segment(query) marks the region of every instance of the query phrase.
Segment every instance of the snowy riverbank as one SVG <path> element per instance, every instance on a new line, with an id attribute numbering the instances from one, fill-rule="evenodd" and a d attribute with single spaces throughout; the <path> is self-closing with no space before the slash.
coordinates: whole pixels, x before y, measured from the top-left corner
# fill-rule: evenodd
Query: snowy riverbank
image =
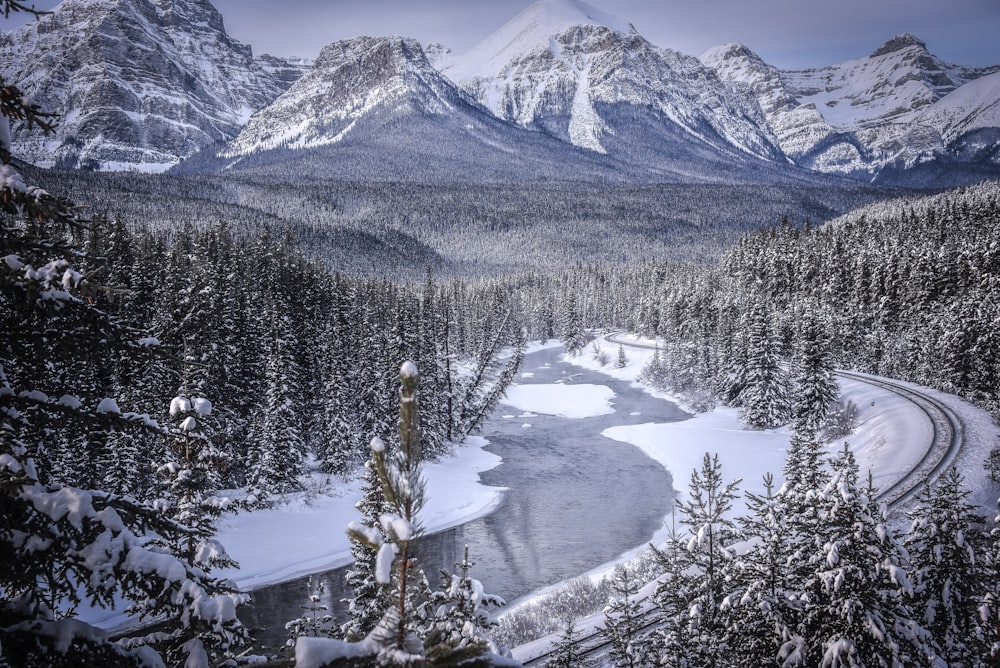
<path id="1" fill-rule="evenodd" d="M 360 479 L 348 481 L 314 474 L 308 478 L 307 491 L 290 495 L 273 508 L 225 515 L 219 525 L 218 538 L 242 568 L 220 573 L 235 580 L 243 589 L 252 589 L 351 563 L 350 545 L 345 532 L 346 524 L 359 518 L 354 505 L 361 498 Z M 763 473 L 770 472 L 779 480 L 790 435 L 788 429 L 746 430 L 733 409 L 719 408 L 681 422 L 663 423 L 652 422 L 607 428 L 608 448 L 636 446 L 674 475 L 674 487 L 684 494 L 691 471 L 700 465 L 704 452 L 718 453 L 727 478 L 743 478 L 742 490 L 761 491 Z M 932 429 L 925 416 L 910 403 L 887 391 L 853 380 L 842 381 L 843 396 L 859 405 L 859 429 L 848 439 L 862 469 L 871 469 L 877 486 L 885 488 L 905 473 L 919 457 Z M 428 501 L 422 517 L 425 530 L 433 533 L 491 513 L 502 501 L 504 489 L 481 484 L 480 474 L 497 466 L 501 458 L 485 450 L 486 440 L 475 436 L 456 448 L 453 455 L 424 467 Z M 530 418 L 534 413 L 572 417 L 606 414 L 614 409 L 615 395 L 607 386 L 594 384 L 515 386 L 505 403 L 524 413 L 502 417 L 525 419 L 525 434 L 530 434 Z M 977 501 L 989 512 L 996 500 L 997 487 L 986 478 L 982 463 L 1000 434 L 990 415 L 955 397 L 924 390 L 948 402 L 964 421 L 967 444 L 957 463 Z M 627 365 L 618 369 L 614 363 L 602 366 L 594 358 L 592 344 L 577 357 L 568 359 L 573 364 L 638 384 L 638 376 L 651 358 L 652 350 L 626 347 Z M 616 563 L 632 558 L 646 546 L 623 545 L 621 557 L 588 573 L 595 579 L 607 574 Z M 104 618 L 90 620 L 106 627 L 117 627 L 128 620 L 122 613 L 94 610 Z M 613 360 L 616 345 L 597 341 Z M 649 538 L 654 543 L 664 539 L 665 528 Z M 532 345 L 530 351 L 558 346 L 556 341 L 543 346 Z M 645 388 L 650 394 L 672 400 L 678 399 Z M 841 441 L 829 444 L 831 450 L 841 447 Z"/>
<path id="2" fill-rule="evenodd" d="M 606 429 L 603 434 L 612 441 L 638 447 L 673 474 L 675 490 L 681 494 L 686 492 L 691 472 L 700 467 L 705 452 L 718 454 L 726 480 L 742 478 L 741 490 L 761 493 L 763 474 L 772 472 L 777 486 L 781 484 L 781 474 L 791 433 L 788 427 L 769 430 L 746 429 L 741 423 L 736 408 L 718 407 L 682 422 L 637 424 Z M 925 414 L 909 401 L 891 392 L 856 380 L 842 379 L 840 383 L 844 401 L 854 401 L 858 408 L 857 429 L 849 437 L 826 443 L 827 450 L 832 453 L 840 449 L 846 439 L 854 453 L 864 476 L 870 469 L 876 486 L 884 490 L 906 474 L 921 457 L 932 435 L 933 427 Z M 913 385 L 917 389 L 945 402 L 959 415 L 965 427 L 966 444 L 956 463 L 972 493 L 971 500 L 981 505 L 987 515 L 995 512 L 1000 486 L 989 480 L 982 464 L 1000 437 L 1000 430 L 990 414 L 955 396 Z M 626 364 L 621 368 L 616 367 L 617 345 L 600 338 L 592 342 L 577 357 L 565 359 L 579 367 L 598 371 L 618 380 L 632 381 L 653 395 L 684 405 L 683 399 L 642 385 L 637 378 L 653 356 L 653 349 L 625 346 Z M 616 564 L 631 559 L 646 547 L 641 545 L 623 552 L 620 559 L 597 568 L 586 574 L 595 581 L 611 573 Z M 529 603 L 561 587 L 558 583 L 517 603 Z M 611 362 L 603 365 L 595 359 L 594 345 L 606 353 Z M 667 537 L 665 526 L 649 540 L 656 545 Z M 622 336 L 623 341 L 652 346 L 653 341 Z M 744 509 L 742 499 L 734 505 L 734 514 L 741 514 Z M 584 400 L 597 401 L 599 396 Z"/>

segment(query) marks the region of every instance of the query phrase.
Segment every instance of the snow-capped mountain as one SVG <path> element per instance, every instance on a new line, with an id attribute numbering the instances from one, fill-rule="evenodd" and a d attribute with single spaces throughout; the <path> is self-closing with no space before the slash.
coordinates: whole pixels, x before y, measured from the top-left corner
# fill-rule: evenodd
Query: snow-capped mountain
<path id="1" fill-rule="evenodd" d="M 409 38 L 363 36 L 330 44 L 322 50 L 311 70 L 268 106 L 253 115 L 238 136 L 220 149 L 212 147 L 174 171 L 185 172 L 222 169 L 249 169 L 282 163 L 284 171 L 303 175 L 409 179 L 418 174 L 428 179 L 472 180 L 501 176 L 505 178 L 566 177 L 568 164 L 581 174 L 616 175 L 622 167 L 539 132 L 529 132 L 498 119 L 436 69 L 419 43 Z M 443 49 L 435 49 L 436 55 L 447 55 Z"/>
<path id="2" fill-rule="evenodd" d="M 164 170 L 208 144 L 233 138 L 253 112 L 275 99 L 307 66 L 268 57 L 255 61 L 250 48 L 227 36 L 221 15 L 208 0 L 64 0 L 53 13 L 0 38 L 0 59 L 5 80 L 16 82 L 28 98 L 60 116 L 57 133 L 46 137 L 37 131 L 15 128 L 15 150 L 18 156 L 39 165 L 76 168 Z"/>
<path id="3" fill-rule="evenodd" d="M 675 154 L 684 143 L 683 155 L 706 148 L 736 158 L 746 156 L 779 162 L 784 159 L 755 99 L 722 83 L 714 72 L 692 57 L 651 45 L 627 22 L 610 16 L 578 0 L 539 0 L 468 52 L 442 62 L 442 71 L 497 116 L 525 128 L 541 129 L 582 148 L 631 160 L 647 155 L 646 162 L 657 163 L 662 155 Z"/>
<path id="4" fill-rule="evenodd" d="M 347 174 L 360 178 L 465 178 L 570 179 L 590 176 L 623 181 L 712 181 L 751 178 L 813 178 L 793 165 L 825 173 L 903 182 L 921 170 L 926 181 L 950 169 L 958 182 L 1000 174 L 1000 67 L 970 68 L 947 64 L 929 53 L 921 41 L 909 35 L 896 36 L 868 56 L 829 67 L 793 71 L 779 70 L 739 43 L 718 47 L 697 58 L 652 45 L 629 24 L 578 0 L 539 0 L 464 55 L 402 37 L 363 37 L 329 44 L 314 63 L 253 55 L 248 47 L 231 38 L 211 0 L 63 0 L 53 14 L 0 37 L 0 72 L 43 108 L 60 116 L 56 134 L 46 137 L 36 130 L 14 127 L 14 154 L 38 165 L 74 168 L 165 170 L 183 162 L 183 171 L 284 163 L 322 175 Z"/>
<path id="5" fill-rule="evenodd" d="M 373 113 L 406 113 L 422 115 L 447 114 L 459 110 L 470 112 L 475 104 L 431 66 L 418 42 L 398 37 L 360 37 L 330 44 L 321 51 L 312 69 L 269 106 L 252 116 L 239 134 L 220 154 L 224 157 L 235 157 L 277 148 L 302 149 L 337 143 L 344 139 L 361 120 Z"/>
<path id="6" fill-rule="evenodd" d="M 827 67 L 786 72 L 768 64 L 744 45 L 731 44 L 713 48 L 702 55 L 702 60 L 736 88 L 754 93 L 783 151 L 799 165 L 823 172 L 873 176 L 887 169 L 903 170 L 936 160 L 997 160 L 997 100 L 1000 96 L 1000 82 L 992 74 L 1000 68 L 970 68 L 948 64 L 929 53 L 924 43 L 913 35 L 904 34 L 892 38 L 868 56 Z"/>

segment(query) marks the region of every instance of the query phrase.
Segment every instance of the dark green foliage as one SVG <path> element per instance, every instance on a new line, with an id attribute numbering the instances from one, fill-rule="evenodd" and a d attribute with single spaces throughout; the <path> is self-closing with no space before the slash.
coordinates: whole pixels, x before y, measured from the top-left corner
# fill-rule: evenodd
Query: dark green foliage
<path id="1" fill-rule="evenodd" d="M 950 666 L 972 666 L 988 654 L 985 630 L 979 609 L 986 593 L 991 576 L 986 538 L 981 528 L 985 520 L 967 500 L 969 493 L 964 487 L 962 477 L 954 467 L 944 472 L 933 485 L 928 485 L 918 498 L 918 505 L 910 514 L 912 524 L 905 543 L 911 560 L 914 585 L 913 607 L 916 617 L 930 632 L 936 644 L 939 656 Z"/>
<path id="2" fill-rule="evenodd" d="M 642 621 L 641 617 L 642 607 L 638 594 L 642 582 L 638 581 L 627 565 L 620 565 L 615 568 L 611 586 L 613 597 L 604 611 L 604 626 L 598 629 L 611 643 L 610 657 L 615 668 L 640 668 L 650 664 L 649 644 L 641 635 Z"/>
<path id="3" fill-rule="evenodd" d="M 571 619 L 566 623 L 564 630 L 554 645 L 552 658 L 545 664 L 545 668 L 587 668 L 592 665 L 590 661 L 586 659 L 579 644 L 580 632 L 576 627 L 575 620 Z"/>

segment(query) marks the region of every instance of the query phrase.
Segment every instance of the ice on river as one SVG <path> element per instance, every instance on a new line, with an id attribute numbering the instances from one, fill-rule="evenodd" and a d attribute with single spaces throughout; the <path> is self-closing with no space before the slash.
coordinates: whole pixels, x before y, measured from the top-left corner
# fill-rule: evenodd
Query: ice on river
<path id="1" fill-rule="evenodd" d="M 527 412 L 577 419 L 612 414 L 614 410 L 610 401 L 616 396 L 608 386 L 589 384 L 526 384 L 509 387 L 503 403 Z"/>

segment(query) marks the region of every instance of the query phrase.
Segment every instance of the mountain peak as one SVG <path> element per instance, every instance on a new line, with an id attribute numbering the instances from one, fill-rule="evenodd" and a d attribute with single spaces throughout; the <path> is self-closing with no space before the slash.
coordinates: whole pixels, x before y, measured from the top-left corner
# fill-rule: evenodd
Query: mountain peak
<path id="1" fill-rule="evenodd" d="M 709 48 L 700 56 L 700 60 L 712 67 L 717 68 L 727 61 L 738 60 L 744 60 L 763 65 L 765 64 L 758 54 L 742 43 L 728 43 Z"/>
<path id="2" fill-rule="evenodd" d="M 460 81 L 487 73 L 493 74 L 514 58 L 531 52 L 538 48 L 547 49 L 552 38 L 570 28 L 580 26 L 602 27 L 626 34 L 639 34 L 631 23 L 608 14 L 580 0 L 538 0 L 524 10 L 465 54 L 454 60 L 446 69 L 447 73 L 453 80 Z"/>
<path id="3" fill-rule="evenodd" d="M 604 12 L 580 0 L 538 0 L 510 21 L 505 27 L 512 25 L 538 27 L 549 36 L 570 27 L 585 25 L 591 25 L 610 28 L 627 34 L 636 33 L 634 26 L 629 22 Z"/>
<path id="4" fill-rule="evenodd" d="M 870 57 L 874 58 L 903 50 L 907 48 L 916 46 L 923 50 L 926 50 L 926 43 L 917 37 L 909 33 L 903 33 L 893 37 L 878 48 Z"/>

